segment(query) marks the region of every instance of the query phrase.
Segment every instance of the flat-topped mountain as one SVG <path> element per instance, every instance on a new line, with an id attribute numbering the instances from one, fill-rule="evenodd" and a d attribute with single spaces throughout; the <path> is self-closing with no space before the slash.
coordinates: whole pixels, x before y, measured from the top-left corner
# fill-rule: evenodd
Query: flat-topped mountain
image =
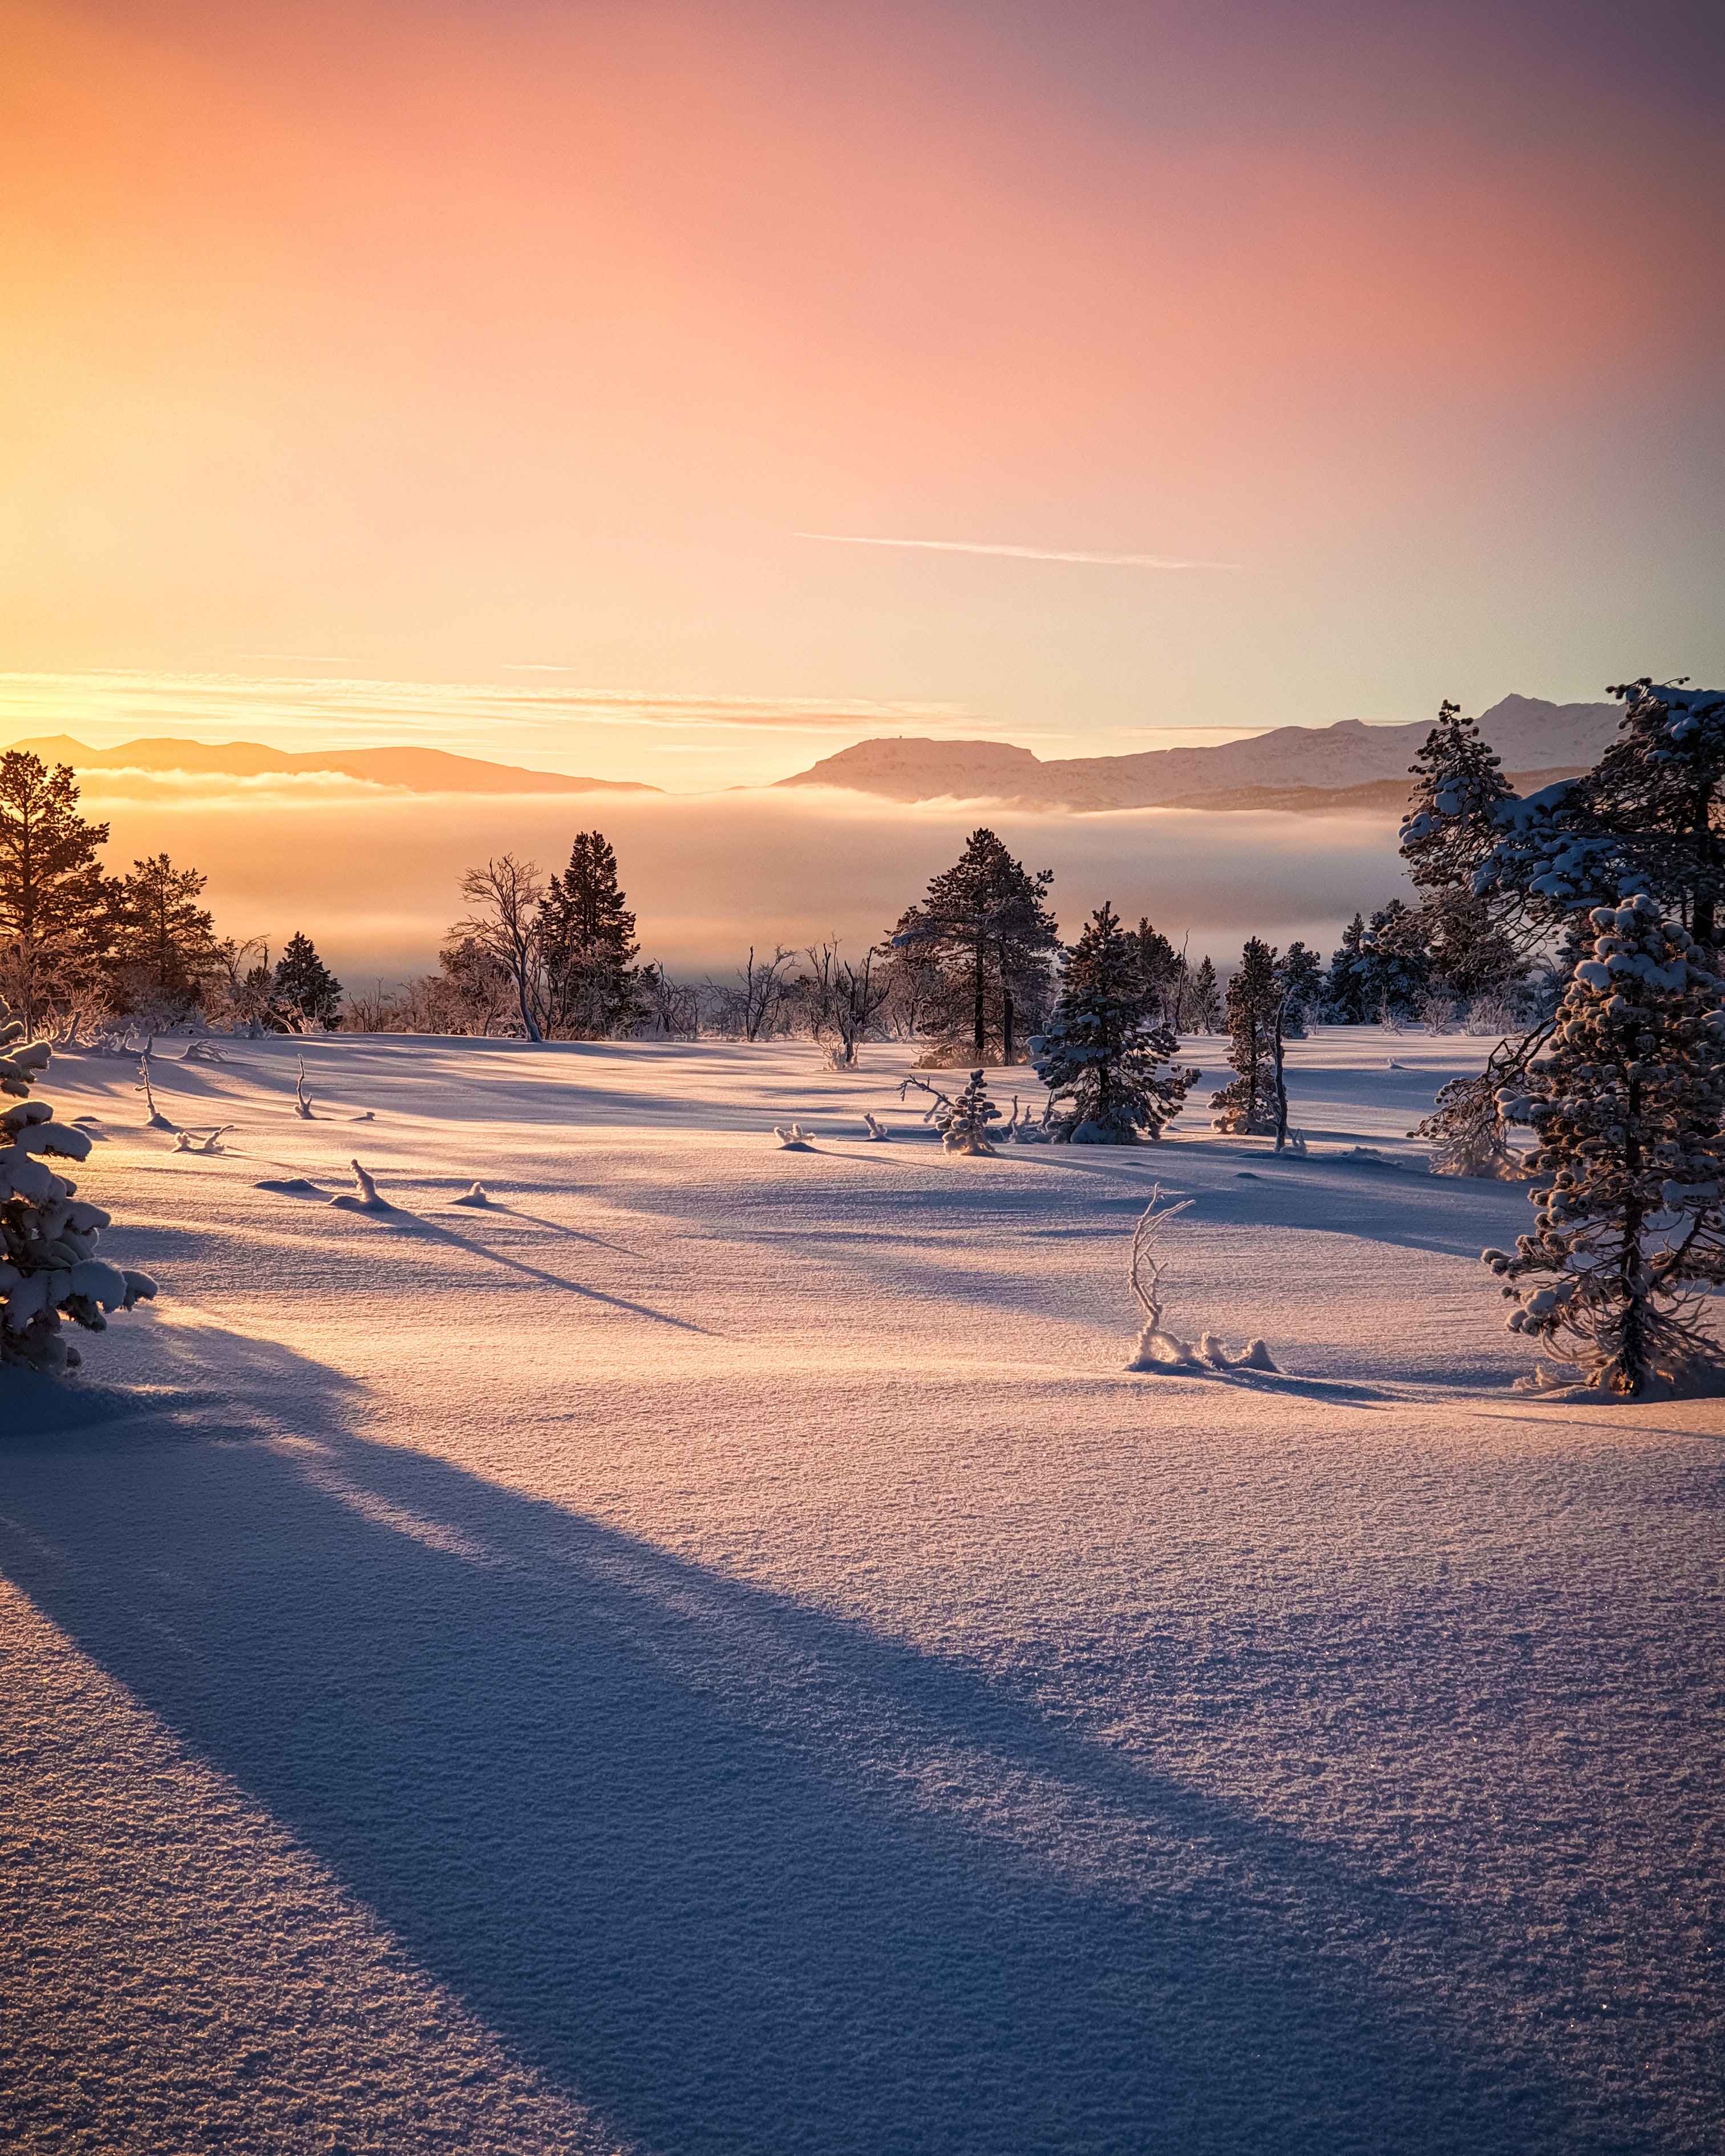
<path id="1" fill-rule="evenodd" d="M 904 802 L 990 797 L 1021 805 L 1096 809 L 1166 805 L 1214 808 L 1399 809 L 1405 798 L 1408 769 L 1430 732 L 1430 721 L 1381 726 L 1350 720 L 1322 728 L 1283 726 L 1250 738 L 1204 747 L 1179 747 L 1109 757 L 1042 760 L 1024 748 L 994 742 L 894 738 L 865 741 L 783 781 L 779 785 L 840 787 Z M 1512 694 L 1481 716 L 1478 724 L 1512 778 L 1548 779 L 1590 767 L 1617 730 L 1623 708 L 1615 703 L 1558 705 Z M 1322 798 L 1344 792 L 1360 797 L 1346 803 Z"/>
<path id="2" fill-rule="evenodd" d="M 331 773 L 416 793 L 532 794 L 662 790 L 640 782 L 623 782 L 534 770 L 470 758 L 434 749 L 402 747 L 287 752 L 258 743 L 239 742 L 214 745 L 170 737 L 140 739 L 98 751 L 64 735 L 15 742 L 11 747 L 33 752 L 49 765 L 65 763 L 78 770 L 126 769 L 248 778 L 278 774 Z"/>

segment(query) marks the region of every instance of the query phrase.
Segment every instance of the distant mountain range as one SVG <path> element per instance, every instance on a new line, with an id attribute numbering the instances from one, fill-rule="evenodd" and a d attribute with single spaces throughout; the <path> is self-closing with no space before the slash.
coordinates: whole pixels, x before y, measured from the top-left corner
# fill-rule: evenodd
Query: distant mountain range
<path id="1" fill-rule="evenodd" d="M 778 783 L 783 786 L 832 786 L 907 803 L 946 798 L 993 798 L 1015 806 L 1092 809 L 1172 806 L 1211 809 L 1263 808 L 1309 813 L 1399 814 L 1407 798 L 1409 767 L 1430 732 L 1430 721 L 1383 726 L 1345 720 L 1323 729 L 1284 726 L 1257 737 L 1206 747 L 1179 747 L 1110 757 L 1042 760 L 1026 749 L 997 742 L 884 738 L 863 742 Z M 1479 717 L 1480 729 L 1520 788 L 1590 767 L 1618 728 L 1623 707 L 1615 702 L 1560 705 L 1512 694 Z"/>
<path id="2" fill-rule="evenodd" d="M 614 781 L 534 770 L 478 760 L 432 749 L 403 747 L 285 752 L 250 742 L 210 745 L 172 737 L 137 740 L 98 751 L 64 735 L 15 742 L 11 747 L 33 752 L 50 766 L 64 762 L 79 770 L 125 769 L 248 778 L 278 774 L 332 773 L 414 793 L 549 794 L 663 791 L 644 783 Z"/>

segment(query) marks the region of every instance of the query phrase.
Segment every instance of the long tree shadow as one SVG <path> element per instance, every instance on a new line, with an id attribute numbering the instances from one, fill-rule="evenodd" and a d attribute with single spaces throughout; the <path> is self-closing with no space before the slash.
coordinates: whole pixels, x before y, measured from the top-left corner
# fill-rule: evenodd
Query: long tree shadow
<path id="1" fill-rule="evenodd" d="M 1187 2156 L 1601 2148 L 1529 2071 L 1394 1974 L 1399 1939 L 1436 1967 L 1473 1949 L 1455 1917 L 1353 1874 L 1345 1862 L 1064 1727 L 1002 1683 L 404 1448 L 367 1443 L 350 1428 L 352 1388 L 271 1348 L 254 1369 L 286 1404 L 281 1434 L 259 1441 L 253 1419 L 189 1430 L 174 1412 L 70 1424 L 0 1442 L 0 1548 L 8 1574 L 85 1650 L 208 1759 L 262 1801 L 383 1919 L 409 1951 L 518 2048 L 598 2108 L 619 2137 L 665 2156 L 1106 2156 L 1163 2148 Z"/>

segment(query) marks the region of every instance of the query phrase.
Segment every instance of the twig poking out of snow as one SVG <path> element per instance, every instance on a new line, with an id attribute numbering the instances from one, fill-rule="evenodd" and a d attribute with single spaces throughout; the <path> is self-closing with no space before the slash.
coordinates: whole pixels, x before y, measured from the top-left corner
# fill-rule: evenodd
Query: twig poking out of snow
<path id="1" fill-rule="evenodd" d="M 773 1135 L 778 1139 L 782 1149 L 808 1151 L 814 1150 L 812 1141 L 814 1133 L 803 1132 L 798 1124 L 794 1122 L 788 1127 L 773 1127 Z"/>
<path id="2" fill-rule="evenodd" d="M 396 1209 L 378 1194 L 373 1178 L 355 1158 L 349 1162 L 356 1179 L 357 1191 L 336 1194 L 329 1202 L 332 1207 L 379 1213 Z"/>
<path id="3" fill-rule="evenodd" d="M 368 1121 L 374 1120 L 374 1111 L 364 1111 L 347 1119 L 354 1122 Z"/>
<path id="4" fill-rule="evenodd" d="M 1231 1354 L 1221 1337 L 1205 1331 L 1197 1347 L 1163 1329 L 1164 1260 L 1157 1254 L 1156 1240 L 1163 1224 L 1189 1208 L 1191 1199 L 1163 1208 L 1158 1183 L 1134 1229 L 1129 1268 L 1130 1285 L 1145 1319 L 1128 1371 L 1163 1373 L 1245 1368 L 1273 1372 L 1276 1368 L 1262 1339 L 1250 1340 L 1238 1355 Z"/>
<path id="5" fill-rule="evenodd" d="M 150 1046 L 146 1045 L 141 1054 L 139 1066 L 141 1086 L 146 1096 L 146 1127 L 170 1131 L 175 1130 L 176 1127 L 159 1111 L 154 1101 L 150 1068 Z"/>
<path id="6" fill-rule="evenodd" d="M 210 1040 L 200 1038 L 191 1041 L 181 1059 L 185 1062 L 201 1061 L 219 1064 L 229 1061 L 230 1058 Z"/>
<path id="7" fill-rule="evenodd" d="M 891 1134 L 885 1125 L 872 1113 L 865 1111 L 862 1115 L 867 1129 L 869 1140 L 875 1142 L 889 1142 Z"/>
<path id="8" fill-rule="evenodd" d="M 235 1126 L 222 1126 L 214 1127 L 202 1134 L 183 1128 L 177 1132 L 173 1151 L 203 1154 L 215 1154 L 223 1152 L 225 1148 L 218 1142 L 223 1135 Z"/>
<path id="9" fill-rule="evenodd" d="M 314 1119 L 311 1103 L 305 1089 L 305 1071 L 302 1054 L 298 1060 L 298 1072 L 295 1104 L 295 1111 L 299 1117 L 307 1120 Z"/>
<path id="10" fill-rule="evenodd" d="M 488 1207 L 490 1204 L 489 1195 L 481 1183 L 475 1180 L 467 1192 L 450 1201 L 454 1205 L 477 1208 Z"/>

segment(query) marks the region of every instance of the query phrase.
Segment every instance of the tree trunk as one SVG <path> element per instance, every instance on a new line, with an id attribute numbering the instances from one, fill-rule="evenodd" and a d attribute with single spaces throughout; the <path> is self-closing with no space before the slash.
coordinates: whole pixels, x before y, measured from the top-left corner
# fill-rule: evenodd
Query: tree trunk
<path id="1" fill-rule="evenodd" d="M 1014 1049 L 1014 1009 L 1012 997 L 1003 979 L 1004 1022 L 1003 1026 L 1003 1062 L 1009 1067 L 1013 1063 Z"/>
<path id="2" fill-rule="evenodd" d="M 978 933 L 976 949 L 973 993 L 973 1045 L 975 1057 L 978 1066 L 986 1060 L 985 988 L 984 938 Z"/>
<path id="3" fill-rule="evenodd" d="M 1283 1017 L 1286 998 L 1276 1004 L 1273 1041 L 1274 1074 L 1277 1116 L 1275 1150 L 1279 1154 L 1284 1150 L 1288 1137 L 1287 1100 L 1284 1073 L 1284 1045 Z"/>

